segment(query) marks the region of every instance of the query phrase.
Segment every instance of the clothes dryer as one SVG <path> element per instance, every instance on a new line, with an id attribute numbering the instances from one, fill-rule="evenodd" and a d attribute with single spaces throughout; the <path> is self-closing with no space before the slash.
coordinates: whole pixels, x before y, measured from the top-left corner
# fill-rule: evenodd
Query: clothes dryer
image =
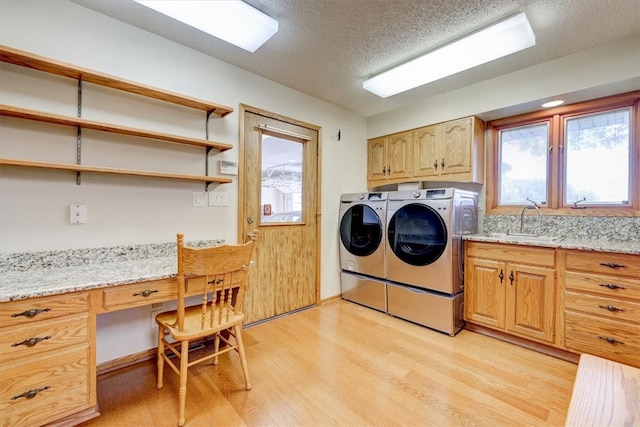
<path id="1" fill-rule="evenodd" d="M 370 193 L 361 193 L 343 194 L 340 199 L 339 220 L 339 252 L 341 275 L 342 298 L 386 312 L 386 286 L 383 280 L 386 276 L 385 251 L 386 215 L 387 192 L 372 192 Z"/>

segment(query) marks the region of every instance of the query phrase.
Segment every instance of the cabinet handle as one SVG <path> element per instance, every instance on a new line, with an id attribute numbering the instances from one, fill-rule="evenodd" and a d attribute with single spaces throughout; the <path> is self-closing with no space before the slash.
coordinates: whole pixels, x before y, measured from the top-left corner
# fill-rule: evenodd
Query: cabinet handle
<path id="1" fill-rule="evenodd" d="M 391 167 L 389 164 L 387 167 L 387 171 L 390 175 L 391 173 Z"/>
<path id="2" fill-rule="evenodd" d="M 441 164 L 442 169 L 444 169 L 445 165 L 445 162 L 443 157 Z"/>
<path id="3" fill-rule="evenodd" d="M 503 283 L 504 276 L 503 271 L 501 268 L 499 275 L 498 276 L 500 280 L 500 283 Z"/>
<path id="4" fill-rule="evenodd" d="M 27 399 L 31 399 L 35 397 L 38 393 L 45 390 L 50 389 L 49 385 L 46 386 L 41 388 L 36 388 L 23 393 L 19 395 L 14 396 L 10 399 L 15 400 L 24 397 Z"/>
<path id="5" fill-rule="evenodd" d="M 626 268 L 626 265 L 619 264 L 610 262 L 608 263 L 600 263 L 600 266 L 607 267 L 614 269 L 619 268 Z"/>
<path id="6" fill-rule="evenodd" d="M 611 305 L 599 305 L 599 308 L 605 309 L 610 311 L 613 312 L 623 312 L 624 310 Z"/>
<path id="7" fill-rule="evenodd" d="M 160 292 L 157 290 L 148 290 L 148 289 L 141 292 L 135 293 L 134 292 L 133 296 L 141 296 L 145 297 L 145 298 L 149 296 L 153 293 Z"/>
<path id="8" fill-rule="evenodd" d="M 13 342 L 12 347 L 16 347 L 22 345 L 24 345 L 28 347 L 32 347 L 34 346 L 41 341 L 47 340 L 51 338 L 51 336 L 46 336 L 44 337 L 35 337 L 27 339 L 22 342 L 18 343 L 14 343 Z"/>
<path id="9" fill-rule="evenodd" d="M 434 162 L 434 167 L 437 172 L 438 166 L 437 158 Z"/>
<path id="10" fill-rule="evenodd" d="M 383 175 L 386 175 L 386 166 L 384 166 L 383 169 Z"/>
<path id="11" fill-rule="evenodd" d="M 510 285 L 513 285 L 514 278 L 515 278 L 512 270 L 509 276 L 510 281 Z"/>
<path id="12" fill-rule="evenodd" d="M 15 313 L 10 316 L 14 318 L 20 316 L 24 316 L 28 318 L 32 318 L 39 314 L 43 312 L 47 312 L 51 310 L 50 308 L 46 308 L 42 309 L 30 309 L 25 311 L 21 313 Z"/>
<path id="13" fill-rule="evenodd" d="M 627 289 L 623 286 L 617 285 L 618 284 L 608 283 L 602 283 L 598 286 L 605 287 L 612 290 L 619 289 Z"/>
<path id="14" fill-rule="evenodd" d="M 606 341 L 611 344 L 625 344 L 624 342 L 617 340 L 614 338 L 610 337 L 598 336 L 599 339 Z"/>

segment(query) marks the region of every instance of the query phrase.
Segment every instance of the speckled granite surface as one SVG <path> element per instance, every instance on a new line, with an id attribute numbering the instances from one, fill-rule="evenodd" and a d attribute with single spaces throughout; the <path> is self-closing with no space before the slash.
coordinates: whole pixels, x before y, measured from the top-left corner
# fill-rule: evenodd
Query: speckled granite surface
<path id="1" fill-rule="evenodd" d="M 0 302 L 86 290 L 116 285 L 174 277 L 177 271 L 176 243 L 157 244 L 57 251 L 34 252 L 0 255 Z M 190 247 L 198 247 L 217 246 L 223 244 L 225 240 L 210 240 L 185 243 Z"/>
<path id="2" fill-rule="evenodd" d="M 640 255 L 640 241 L 630 242 L 623 242 L 611 241 L 583 238 L 561 238 L 560 240 L 551 242 L 541 241 L 533 241 L 515 236 L 502 236 L 498 237 L 484 233 L 480 234 L 467 235 L 463 236 L 463 240 L 467 240 L 487 242 L 515 244 L 520 244 L 530 246 L 573 249 L 632 254 L 636 254 Z"/>

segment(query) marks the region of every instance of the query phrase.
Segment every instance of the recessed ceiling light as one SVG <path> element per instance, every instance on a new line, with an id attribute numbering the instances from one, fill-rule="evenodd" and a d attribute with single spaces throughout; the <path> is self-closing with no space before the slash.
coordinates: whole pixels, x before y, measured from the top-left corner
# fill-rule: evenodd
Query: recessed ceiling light
<path id="1" fill-rule="evenodd" d="M 363 88 L 383 98 L 411 89 L 502 57 L 535 45 L 535 36 L 525 14 L 520 13 L 467 36 L 392 69 L 364 81 Z"/>
<path id="2" fill-rule="evenodd" d="M 161 13 L 237 46 L 250 52 L 254 52 L 278 31 L 278 22 L 255 8 L 239 0 L 135 0 L 138 3 Z"/>
<path id="3" fill-rule="evenodd" d="M 564 100 L 554 100 L 542 104 L 541 106 L 544 108 L 549 108 L 561 105 L 564 103 Z"/>

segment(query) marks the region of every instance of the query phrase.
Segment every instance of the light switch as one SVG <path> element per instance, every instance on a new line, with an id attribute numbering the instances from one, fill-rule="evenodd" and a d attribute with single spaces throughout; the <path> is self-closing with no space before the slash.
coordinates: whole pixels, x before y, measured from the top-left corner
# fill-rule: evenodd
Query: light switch
<path id="1" fill-rule="evenodd" d="M 204 192 L 193 192 L 193 196 L 192 203 L 193 207 L 204 207 L 205 205 L 205 199 Z"/>
<path id="2" fill-rule="evenodd" d="M 211 206 L 228 206 L 229 204 L 229 194 L 226 192 L 210 192 L 208 196 L 209 197 L 208 201 L 208 205 Z"/>
<path id="3" fill-rule="evenodd" d="M 69 209 L 70 215 L 70 219 L 69 217 L 70 224 L 83 224 L 87 223 L 87 209 L 86 205 L 82 205 L 72 204 Z"/>

